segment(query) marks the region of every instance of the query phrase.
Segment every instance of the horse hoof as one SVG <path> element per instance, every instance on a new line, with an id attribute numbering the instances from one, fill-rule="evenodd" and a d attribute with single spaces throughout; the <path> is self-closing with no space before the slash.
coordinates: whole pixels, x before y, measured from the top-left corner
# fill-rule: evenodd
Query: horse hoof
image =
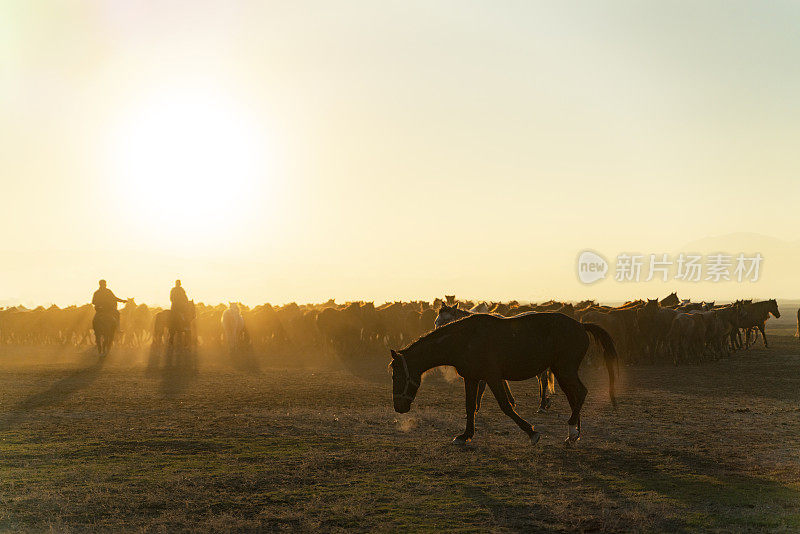
<path id="1" fill-rule="evenodd" d="M 535 431 L 534 430 L 529 436 L 531 443 L 532 446 L 536 446 L 539 441 L 541 436 L 539 432 Z"/>
<path id="2" fill-rule="evenodd" d="M 568 437 L 565 441 L 564 444 L 565 442 L 566 447 L 571 448 L 576 447 L 580 438 L 580 437 L 576 438 L 572 438 Z"/>
<path id="3" fill-rule="evenodd" d="M 451 444 L 457 446 L 463 446 L 461 447 L 467 446 L 471 444 L 472 440 L 471 438 L 465 438 L 461 436 L 458 436 L 452 440 Z"/>

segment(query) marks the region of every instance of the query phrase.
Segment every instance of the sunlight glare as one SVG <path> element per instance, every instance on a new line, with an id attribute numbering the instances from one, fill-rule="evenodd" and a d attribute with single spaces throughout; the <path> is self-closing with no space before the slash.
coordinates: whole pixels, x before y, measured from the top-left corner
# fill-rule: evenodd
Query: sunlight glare
<path id="1" fill-rule="evenodd" d="M 160 95 L 135 107 L 122 123 L 113 152 L 113 159 L 122 202 L 137 227 L 152 233 L 154 229 L 170 240 L 179 234 L 182 240 L 192 242 L 217 237 L 241 224 L 255 208 L 267 175 L 265 152 L 269 144 L 257 122 L 232 102 L 215 93 L 199 94 L 195 91 L 186 94 L 177 92 Z"/>

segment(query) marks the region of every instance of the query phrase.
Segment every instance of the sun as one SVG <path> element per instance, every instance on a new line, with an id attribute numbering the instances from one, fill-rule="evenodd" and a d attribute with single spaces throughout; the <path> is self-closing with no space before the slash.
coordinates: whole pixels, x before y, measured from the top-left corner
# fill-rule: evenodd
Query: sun
<path id="1" fill-rule="evenodd" d="M 269 178 L 267 168 L 269 143 L 260 124 L 233 100 L 213 91 L 186 90 L 165 92 L 149 98 L 131 107 L 119 126 L 112 151 L 113 171 L 122 206 L 136 228 L 146 231 L 153 237 L 173 241 L 177 239 L 190 243 L 212 239 L 233 231 L 257 205 Z"/>

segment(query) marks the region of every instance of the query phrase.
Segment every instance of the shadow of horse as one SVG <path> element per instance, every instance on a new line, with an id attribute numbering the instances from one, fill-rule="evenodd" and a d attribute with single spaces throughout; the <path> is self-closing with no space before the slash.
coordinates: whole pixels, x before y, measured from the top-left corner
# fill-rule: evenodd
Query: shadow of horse
<path id="1" fill-rule="evenodd" d="M 168 397 L 179 395 L 194 381 L 199 373 L 197 354 L 196 350 L 169 350 L 168 346 L 152 343 L 150 350 L 145 374 L 149 376 L 160 377 L 162 382 L 162 392 Z"/>
<path id="2" fill-rule="evenodd" d="M 88 387 L 96 380 L 105 360 L 101 358 L 90 366 L 76 370 L 57 381 L 44 391 L 30 396 L 15 404 L 0 420 L 0 432 L 8 430 L 14 426 L 27 420 L 33 411 L 57 405 L 62 403 L 75 393 Z"/>
<path id="3" fill-rule="evenodd" d="M 245 373 L 249 375 L 258 376 L 262 375 L 261 364 L 258 358 L 251 349 L 245 348 L 233 351 L 230 355 L 230 365 L 236 370 Z"/>

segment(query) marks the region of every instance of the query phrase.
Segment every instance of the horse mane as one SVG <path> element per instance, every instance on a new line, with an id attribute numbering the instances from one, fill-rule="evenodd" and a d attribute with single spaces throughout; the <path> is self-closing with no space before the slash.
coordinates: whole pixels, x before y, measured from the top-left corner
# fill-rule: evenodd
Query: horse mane
<path id="1" fill-rule="evenodd" d="M 472 318 L 479 317 L 495 317 L 488 314 L 470 314 L 455 320 L 440 327 L 417 338 L 404 348 L 399 351 L 400 353 L 433 343 L 441 342 L 452 334 L 466 327 L 463 325 Z"/>

